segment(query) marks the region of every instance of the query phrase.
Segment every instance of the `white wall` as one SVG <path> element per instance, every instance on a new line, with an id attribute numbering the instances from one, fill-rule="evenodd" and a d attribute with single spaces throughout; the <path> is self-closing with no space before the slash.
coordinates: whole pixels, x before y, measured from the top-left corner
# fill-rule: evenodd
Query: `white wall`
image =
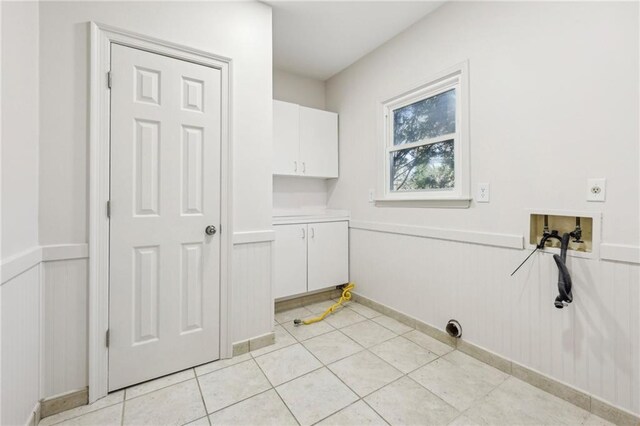
<path id="1" fill-rule="evenodd" d="M 312 108 L 325 109 L 325 82 L 321 80 L 316 79 L 299 75 L 282 70 L 273 69 L 273 98 L 279 100 L 287 102 L 295 103 Z"/>
<path id="2" fill-rule="evenodd" d="M 41 67 L 43 71 L 41 77 L 41 177 L 40 220 L 41 244 L 87 242 L 87 165 L 88 51 L 89 47 L 88 22 L 92 20 L 233 58 L 232 79 L 233 83 L 234 227 L 235 231 L 270 228 L 271 192 L 271 165 L 263 160 L 271 156 L 272 64 L 271 29 L 271 8 L 255 2 L 42 2 L 40 6 L 41 18 Z"/>
<path id="3" fill-rule="evenodd" d="M 11 261 L 38 249 L 38 79 L 39 75 L 38 58 L 38 4 L 33 2 L 1 2 L 2 86 L 1 109 L 2 113 L 1 180 L 1 245 L 3 278 L 0 283 L 0 425 L 24 424 L 31 415 L 40 397 L 40 348 L 41 298 L 39 265 L 27 264 L 20 274 L 8 276 L 6 272 L 11 270 Z"/>
<path id="4" fill-rule="evenodd" d="M 3 2 L 2 23 L 2 198 L 2 257 L 6 258 L 27 250 L 38 244 L 38 80 L 39 76 L 38 59 L 38 5 L 34 2 Z"/>
<path id="5" fill-rule="evenodd" d="M 637 220 L 639 203 L 638 132 L 638 16 L 636 3 L 579 2 L 566 3 L 482 2 L 452 2 L 441 7 L 425 19 L 327 82 L 327 107 L 340 113 L 341 177 L 333 191 L 331 203 L 349 202 L 354 217 L 414 224 L 436 224 L 441 227 L 468 228 L 497 232 L 522 233 L 523 211 L 525 207 L 601 211 L 604 215 L 603 240 L 625 244 L 638 244 L 640 224 Z M 467 58 L 470 64 L 470 94 L 471 181 L 473 190 L 477 182 L 491 182 L 491 204 L 474 205 L 470 210 L 377 208 L 367 202 L 368 188 L 375 186 L 376 102 Z M 588 177 L 607 177 L 607 202 L 603 204 L 585 202 Z"/>
<path id="6" fill-rule="evenodd" d="M 273 199 L 274 213 L 290 210 L 321 210 L 326 208 L 327 204 L 327 180 L 323 179 L 294 177 L 280 176 L 273 176 Z"/>
<path id="7" fill-rule="evenodd" d="M 638 3 L 576 2 L 567 3 L 481 2 L 450 2 L 327 82 L 327 108 L 340 113 L 340 179 L 330 184 L 329 207 L 348 208 L 355 222 L 372 222 L 387 232 L 358 229 L 351 230 L 351 276 L 362 294 L 442 329 L 449 318 L 460 319 L 466 340 L 579 388 L 635 413 L 640 413 L 640 267 L 636 264 L 589 259 L 570 259 L 569 269 L 574 273 L 574 305 L 558 311 L 552 306 L 557 275 L 550 256 L 540 255 L 512 280 L 508 274 L 527 253 L 521 250 L 398 235 L 386 223 L 428 227 L 516 235 L 524 235 L 525 208 L 556 209 L 602 212 L 602 242 L 630 246 L 622 249 L 636 255 L 640 249 L 639 198 Z M 463 60 L 470 60 L 470 103 L 471 177 L 472 191 L 478 182 L 491 182 L 491 202 L 462 209 L 377 207 L 367 202 L 368 189 L 376 186 L 376 103 Z M 590 204 L 584 199 L 588 177 L 607 177 L 607 202 Z"/>
<path id="8" fill-rule="evenodd" d="M 89 21 L 95 21 L 232 58 L 232 106 L 234 232 L 267 230 L 271 228 L 272 193 L 271 164 L 263 158 L 271 158 L 272 82 L 271 8 L 258 2 L 40 2 L 40 17 L 40 243 L 44 249 L 42 276 L 44 286 L 43 397 L 49 397 L 85 387 L 87 383 L 87 273 L 86 244 L 88 240 L 88 85 Z M 267 273 L 260 281 L 243 275 L 234 278 L 230 322 L 247 321 L 243 327 L 233 327 L 231 341 L 239 341 L 272 331 L 273 320 L 257 314 L 273 309 L 270 294 L 271 276 Z M 256 245 L 250 256 L 234 256 L 233 269 L 241 272 L 253 267 L 243 262 L 270 262 L 270 243 L 245 241 L 244 250 Z M 47 248 L 58 245 L 65 247 L 52 249 L 57 255 L 44 260 Z"/>

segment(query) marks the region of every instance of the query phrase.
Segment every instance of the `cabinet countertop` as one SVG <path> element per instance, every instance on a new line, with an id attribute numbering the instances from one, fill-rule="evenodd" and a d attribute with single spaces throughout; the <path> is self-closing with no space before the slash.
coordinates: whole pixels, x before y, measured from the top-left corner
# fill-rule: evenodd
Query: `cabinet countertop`
<path id="1" fill-rule="evenodd" d="M 339 221 L 348 221 L 350 218 L 350 211 L 342 210 L 281 210 L 279 211 L 274 211 L 273 220 L 273 225 L 326 222 Z"/>

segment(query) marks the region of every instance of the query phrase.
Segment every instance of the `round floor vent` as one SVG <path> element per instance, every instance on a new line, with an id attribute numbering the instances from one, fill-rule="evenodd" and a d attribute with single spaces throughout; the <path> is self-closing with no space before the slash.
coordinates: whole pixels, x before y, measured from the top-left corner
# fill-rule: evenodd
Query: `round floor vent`
<path id="1" fill-rule="evenodd" d="M 460 324 L 457 320 L 453 319 L 449 320 L 445 328 L 446 332 L 451 336 L 456 338 L 460 338 L 462 334 L 462 328 Z"/>

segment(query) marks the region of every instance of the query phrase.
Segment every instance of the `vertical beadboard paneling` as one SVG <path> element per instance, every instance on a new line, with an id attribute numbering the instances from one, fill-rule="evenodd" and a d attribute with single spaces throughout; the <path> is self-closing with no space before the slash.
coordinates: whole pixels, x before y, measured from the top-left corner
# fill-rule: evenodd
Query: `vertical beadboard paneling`
<path id="1" fill-rule="evenodd" d="M 351 229 L 350 238 L 351 277 L 357 284 L 359 293 L 443 330 L 448 319 L 455 318 L 461 322 L 465 340 L 589 393 L 612 404 L 640 414 L 640 265 L 635 264 L 569 257 L 568 266 L 573 278 L 574 303 L 563 309 L 556 309 L 553 304 L 557 293 L 558 271 L 552 256 L 547 253 L 536 254 L 513 278 L 508 275 L 528 255 L 526 251 L 356 229 Z"/>
<path id="2" fill-rule="evenodd" d="M 44 300 L 44 397 L 52 397 L 66 392 L 80 389 L 87 386 L 87 278 L 87 259 L 76 259 L 45 262 L 43 264 Z"/>
<path id="3" fill-rule="evenodd" d="M 24 425 L 33 411 L 39 399 L 40 368 L 39 364 L 40 328 L 40 266 L 37 265 L 0 286 L 2 304 L 0 308 L 2 331 L 1 359 L 2 381 L 0 390 L 2 411 L 1 425 Z"/>
<path id="4" fill-rule="evenodd" d="M 231 342 L 238 342 L 267 333 L 272 331 L 274 310 L 271 287 L 272 267 L 272 243 L 268 242 L 235 244 L 233 251 L 233 282 L 231 288 L 232 305 L 230 313 L 231 329 Z"/>

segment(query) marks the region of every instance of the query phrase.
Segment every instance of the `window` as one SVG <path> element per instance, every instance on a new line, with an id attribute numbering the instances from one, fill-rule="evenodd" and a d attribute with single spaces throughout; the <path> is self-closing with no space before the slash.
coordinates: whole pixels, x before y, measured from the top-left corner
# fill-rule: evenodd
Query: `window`
<path id="1" fill-rule="evenodd" d="M 453 200 L 469 201 L 468 174 L 467 98 L 466 91 L 467 63 L 458 66 L 402 94 L 382 103 L 384 129 L 382 139 L 383 170 L 381 181 L 383 188 L 379 193 L 384 194 L 380 201 Z"/>

